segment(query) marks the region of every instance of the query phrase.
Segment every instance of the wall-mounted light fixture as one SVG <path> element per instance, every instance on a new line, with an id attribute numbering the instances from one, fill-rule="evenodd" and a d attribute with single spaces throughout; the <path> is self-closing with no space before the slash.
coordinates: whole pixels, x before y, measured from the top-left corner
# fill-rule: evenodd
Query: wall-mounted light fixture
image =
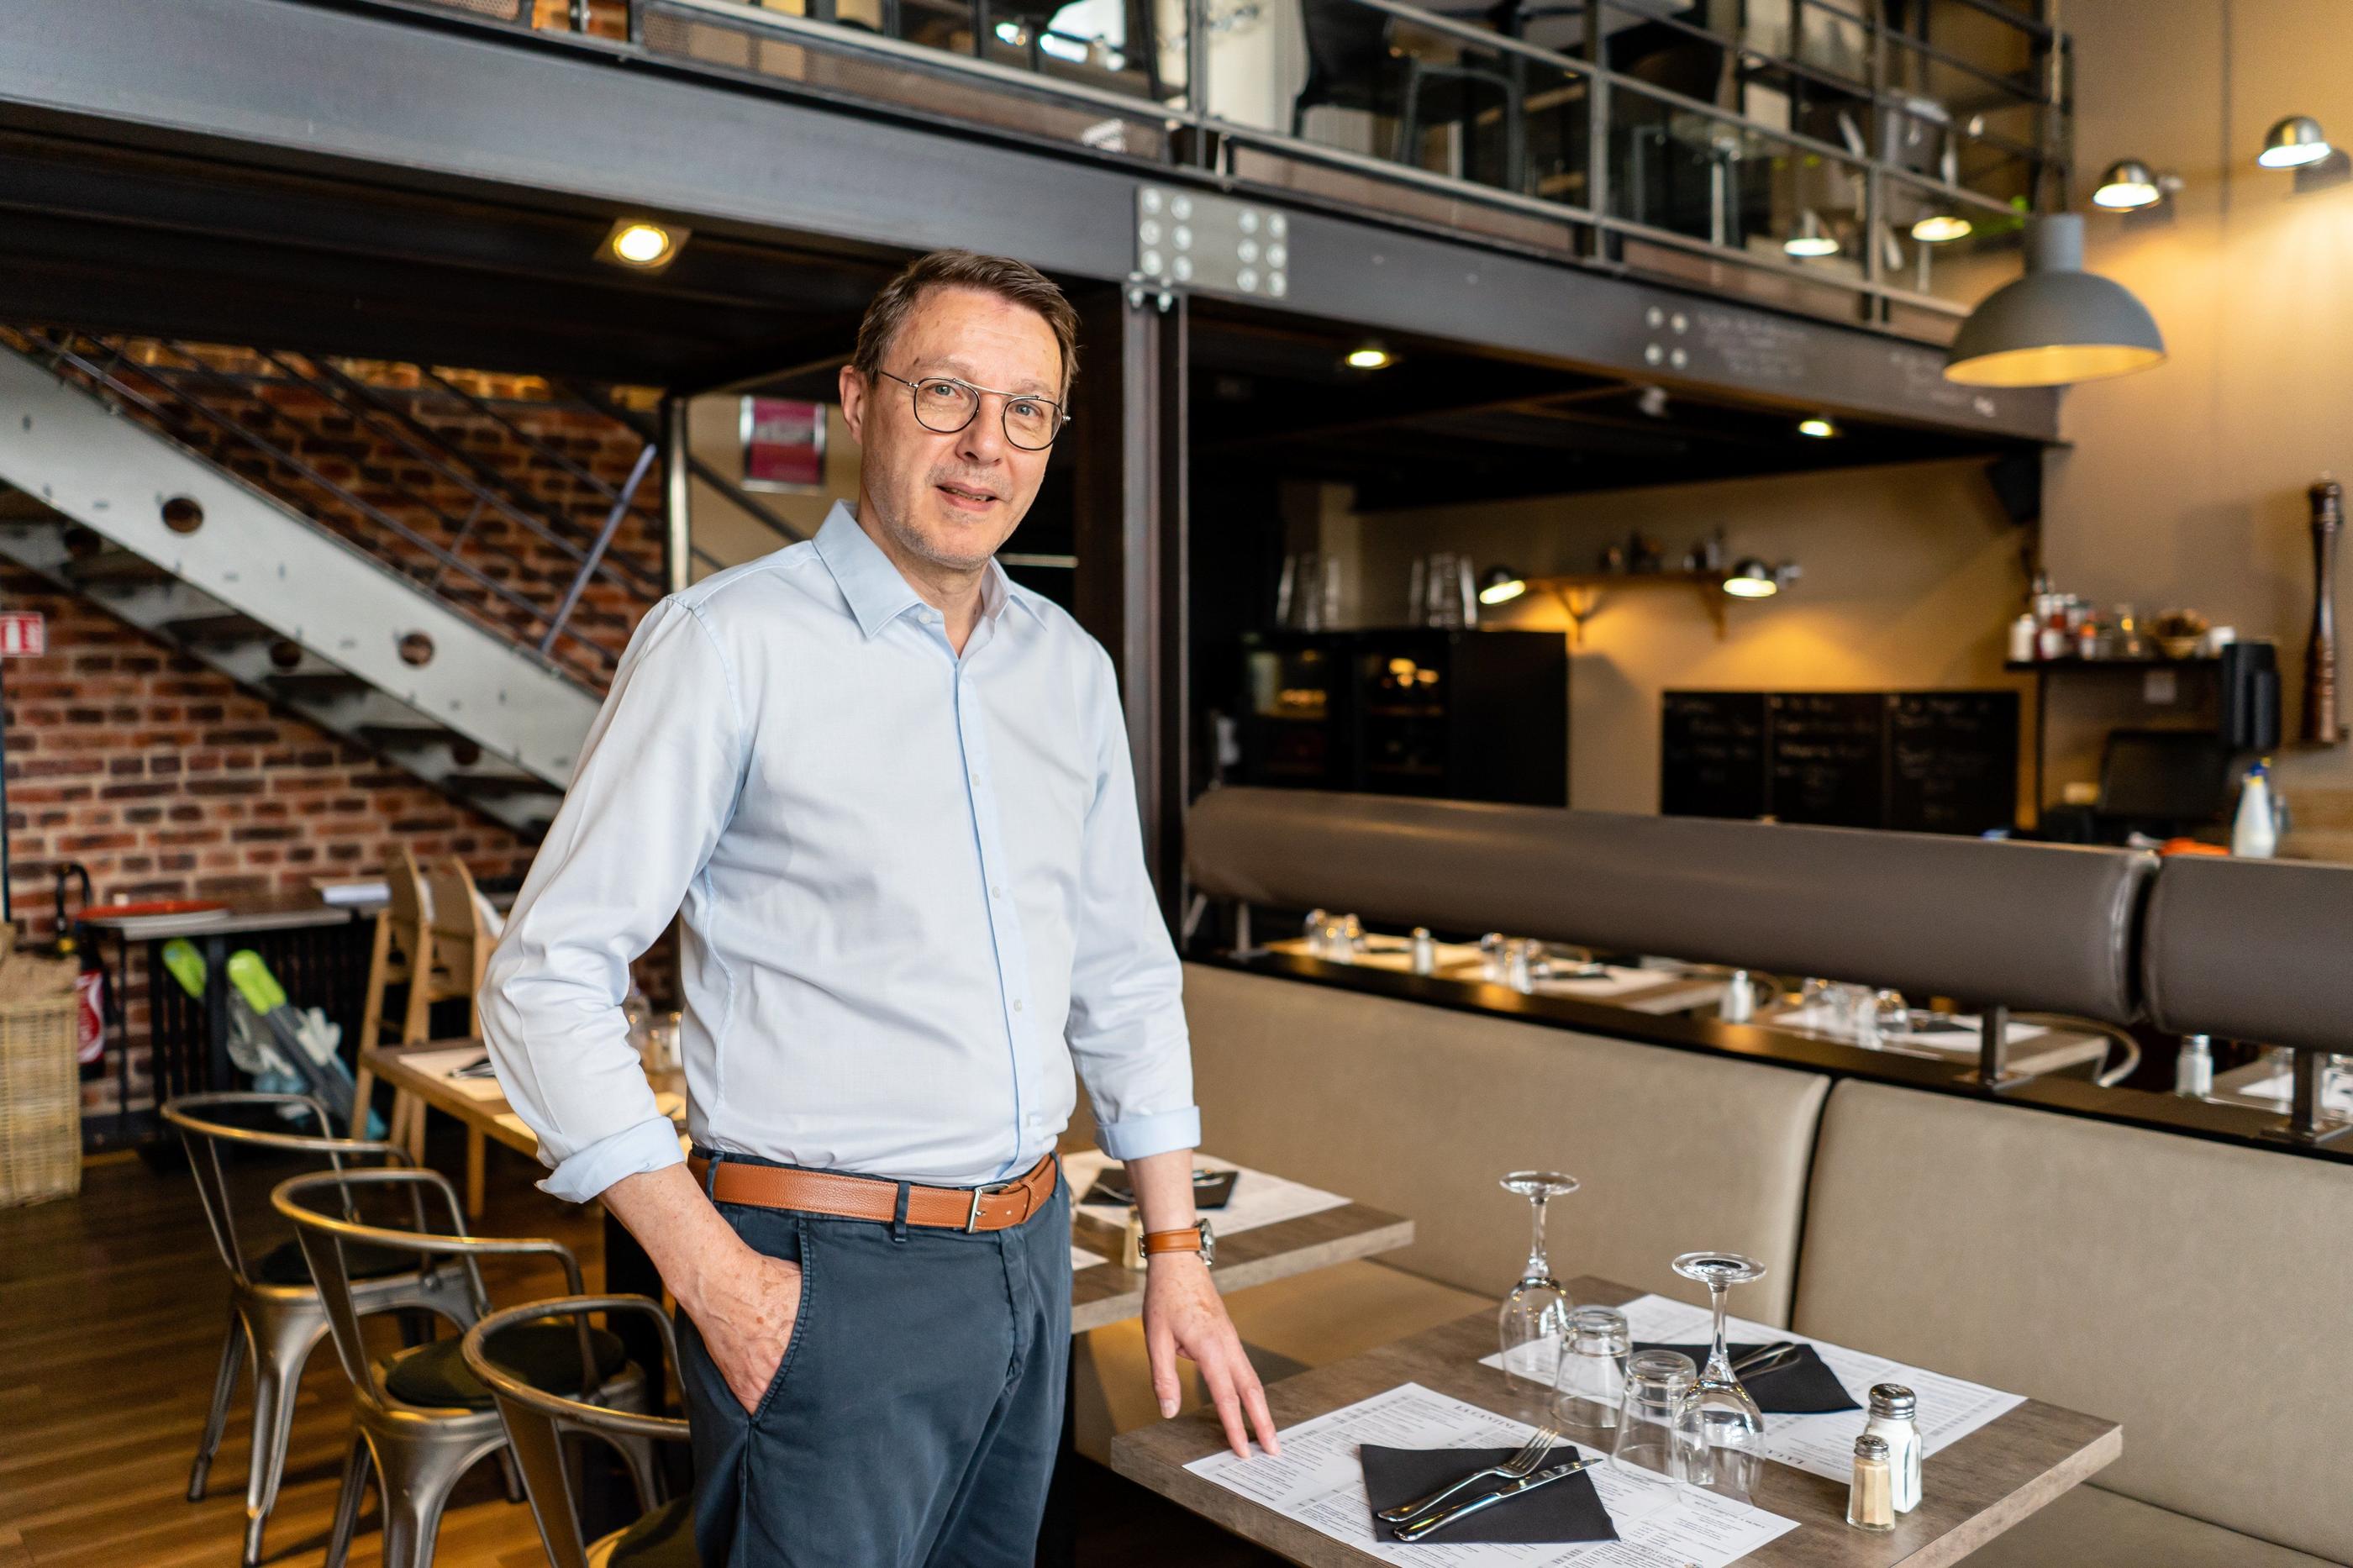
<path id="1" fill-rule="evenodd" d="M 1801 210 L 1797 232 L 1782 242 L 1785 253 L 1794 258 L 1808 258 L 1834 256 L 1841 253 L 1842 247 L 1839 239 L 1826 231 L 1817 212 L 1810 207 Z"/>
<path id="2" fill-rule="evenodd" d="M 1769 565 L 1759 558 L 1746 557 L 1735 563 L 1721 584 L 1724 593 L 1736 597 L 1759 599 L 1772 596 L 1802 574 L 1802 568 L 1796 562 L 1785 562 L 1777 566 Z"/>
<path id="3" fill-rule="evenodd" d="M 658 272 L 670 266 L 681 252 L 691 233 L 685 228 L 641 218 L 620 218 L 614 223 L 598 249 L 597 259 L 638 271 Z"/>
<path id="4" fill-rule="evenodd" d="M 1835 438 L 1843 433 L 1834 421 L 1825 416 L 1813 416 L 1799 420 L 1796 427 L 1799 434 L 1808 437 L 1821 439 Z"/>
<path id="5" fill-rule="evenodd" d="M 1915 222 L 1909 231 L 1913 238 L 1926 244 L 1941 244 L 1953 242 L 1967 237 L 1975 230 L 1971 221 L 1956 214 L 1938 213 L 1925 216 Z"/>
<path id="6" fill-rule="evenodd" d="M 2333 149 L 2318 121 L 2308 115 L 2293 115 L 2277 121 L 2267 133 L 2257 159 L 2259 165 L 2271 169 L 2292 169 L 2316 163 L 2328 158 Z"/>
<path id="7" fill-rule="evenodd" d="M 2145 163 L 2133 158 L 2116 161 L 2103 173 L 2091 198 L 2094 205 L 2110 210 L 2129 210 L 2154 205 L 2171 192 L 2179 189 L 2182 182 L 2177 177 L 2158 175 Z"/>
<path id="8" fill-rule="evenodd" d="M 2080 214 L 2054 214 L 2031 219 L 2024 236 L 2026 272 L 1981 300 L 1958 329 L 1948 352 L 1946 378 L 1958 384 L 1990 386 L 2056 385 L 2103 378 L 2155 365 L 2166 357 L 2163 338 L 2147 308 L 2122 285 L 2083 270 L 2084 219 Z"/>
<path id="9" fill-rule="evenodd" d="M 1490 567 L 1482 577 L 1477 595 L 1481 604 L 1490 605 L 1504 604 L 1523 595 L 1526 590 L 1526 582 L 1515 569 L 1498 564 Z"/>

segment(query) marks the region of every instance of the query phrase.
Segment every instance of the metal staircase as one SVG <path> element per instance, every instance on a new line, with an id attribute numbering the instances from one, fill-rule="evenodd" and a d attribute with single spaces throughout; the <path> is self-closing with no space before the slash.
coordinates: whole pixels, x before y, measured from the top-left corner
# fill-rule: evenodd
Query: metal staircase
<path id="1" fill-rule="evenodd" d="M 601 689 L 637 616 L 659 591 L 652 572 L 611 549 L 654 463 L 650 441 L 617 486 L 430 369 L 413 372 L 424 392 L 525 444 L 572 501 L 551 505 L 418 416 L 417 406 L 330 363 L 265 353 L 262 375 L 239 378 L 179 344 L 126 346 L 84 338 L 16 331 L 0 344 L 0 552 L 330 731 L 353 742 L 527 837 L 544 830 L 598 706 Z M 499 542 L 527 538 L 533 554 L 574 566 L 558 575 Z M 320 457 L 340 437 L 356 463 Z M 465 500 L 462 518 L 420 490 Z M 601 504 L 597 524 L 568 513 Z"/>

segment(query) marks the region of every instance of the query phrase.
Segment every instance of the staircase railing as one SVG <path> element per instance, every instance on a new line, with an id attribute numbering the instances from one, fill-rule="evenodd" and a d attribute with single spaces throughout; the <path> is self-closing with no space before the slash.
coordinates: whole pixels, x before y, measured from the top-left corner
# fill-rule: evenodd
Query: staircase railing
<path id="1" fill-rule="evenodd" d="M 657 443 L 609 403 L 554 384 L 533 406 L 626 433 L 638 447 L 626 478 L 616 483 L 565 452 L 508 412 L 430 367 L 404 367 L 400 386 L 363 381 L 335 362 L 275 351 L 236 351 L 267 370 L 232 373 L 185 343 L 16 329 L 0 335 L 58 373 L 357 545 L 419 587 L 600 691 L 640 614 L 663 590 L 659 563 L 615 543 L 643 500 L 648 543 L 660 537 L 650 518 Z M 428 421 L 433 407 L 459 411 L 479 430 L 486 421 L 531 458 L 533 471 L 581 500 L 533 494 Z M 507 548 L 494 534 L 527 536 L 541 561 Z M 420 488 L 428 484 L 457 501 L 461 512 Z M 575 513 L 593 507 L 593 522 Z"/>

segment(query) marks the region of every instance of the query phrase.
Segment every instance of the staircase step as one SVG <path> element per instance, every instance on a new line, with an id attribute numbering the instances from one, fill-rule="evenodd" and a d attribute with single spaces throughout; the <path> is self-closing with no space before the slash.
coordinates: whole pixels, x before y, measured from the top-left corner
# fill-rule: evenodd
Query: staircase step
<path id="1" fill-rule="evenodd" d="M 133 552 L 119 549 L 108 549 L 69 561 L 62 569 L 64 575 L 78 586 L 121 585 L 146 585 L 172 581 L 172 574 L 160 565 Z"/>
<path id="2" fill-rule="evenodd" d="M 444 773 L 441 785 L 471 795 L 558 795 L 565 793 L 565 786 L 515 773 Z"/>
<path id="3" fill-rule="evenodd" d="M 273 638 L 277 634 L 264 623 L 240 613 L 231 612 L 165 621 L 161 628 L 165 634 L 184 643 L 221 644 L 237 644 Z"/>
<path id="4" fill-rule="evenodd" d="M 455 744 L 463 742 L 464 738 L 438 724 L 364 723 L 357 726 L 357 732 L 366 743 L 386 750 L 409 750 L 438 743 Z"/>
<path id="5" fill-rule="evenodd" d="M 303 701 L 328 701 L 340 697 L 359 695 L 371 689 L 369 684 L 358 677 L 340 672 L 275 673 L 265 677 L 265 683 L 273 693 L 288 700 Z"/>

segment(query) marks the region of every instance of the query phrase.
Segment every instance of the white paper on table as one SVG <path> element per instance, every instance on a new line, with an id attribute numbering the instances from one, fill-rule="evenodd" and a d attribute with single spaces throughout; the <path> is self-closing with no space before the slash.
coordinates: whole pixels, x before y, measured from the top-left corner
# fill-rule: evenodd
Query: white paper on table
<path id="1" fill-rule="evenodd" d="M 1218 1159 L 1196 1154 L 1196 1168 L 1240 1172 L 1231 1199 L 1224 1209 L 1205 1211 L 1218 1235 L 1222 1237 L 1347 1205 L 1349 1198 Z M 1083 1197 L 1106 1168 L 1116 1163 L 1097 1149 L 1063 1155 L 1063 1171 L 1075 1200 Z M 1079 1203 L 1076 1209 L 1116 1227 L 1124 1227 L 1126 1217 L 1124 1205 Z"/>
<path id="2" fill-rule="evenodd" d="M 1070 1248 L 1071 1266 L 1074 1273 L 1091 1267 L 1107 1263 L 1109 1259 L 1090 1250 L 1073 1245 Z"/>
<path id="3" fill-rule="evenodd" d="M 1957 1027 L 1875 1037 L 1879 1043 L 1899 1047 L 1914 1047 L 1976 1053 L 1983 1029 L 1979 1016 L 1957 1013 L 1938 1016 L 1940 1021 Z M 1838 1009 L 1818 1004 L 1773 1014 L 1756 1020 L 1762 1026 L 1786 1028 L 1852 1039 L 1851 1021 Z M 2044 1026 L 2011 1022 L 2006 1027 L 2006 1044 L 2015 1046 L 2050 1032 Z"/>
<path id="4" fill-rule="evenodd" d="M 1791 1339 L 1810 1344 L 1856 1404 L 1867 1407 L 1869 1388 L 1882 1382 L 1911 1387 L 1917 1398 L 1916 1422 L 1923 1440 L 1923 1456 L 1932 1456 L 2024 1402 L 2025 1397 L 1826 1342 L 1810 1337 L 1727 1316 L 1726 1342 L 1767 1342 Z M 1763 1452 L 1770 1459 L 1841 1482 L 1851 1479 L 1853 1439 L 1862 1431 L 1866 1412 L 1860 1410 L 1807 1415 L 1767 1414 Z M 1714 1331 L 1711 1310 L 1651 1294 L 1622 1305 L 1633 1342 L 1673 1344 L 1711 1342 Z M 1501 1366 L 1501 1352 L 1482 1359 L 1482 1365 Z M 1535 1379 L 1544 1381 L 1548 1373 L 1537 1371 Z"/>
<path id="5" fill-rule="evenodd" d="M 2323 1110 L 2353 1119 L 2353 1074 L 2325 1070 L 2321 1103 Z M 2243 1086 L 2234 1092 L 2243 1096 L 2274 1102 L 2285 1109 L 2293 1098 L 2294 1081 L 2293 1073 L 2284 1072 L 2275 1076 Z"/>
<path id="6" fill-rule="evenodd" d="M 1386 1562 L 1432 1568 L 1720 1568 L 1794 1528 L 1795 1522 L 1734 1500 L 1687 1488 L 1629 1479 L 1605 1465 L 1588 1472 L 1620 1537 L 1620 1541 L 1562 1544 L 1434 1543 L 1410 1546 L 1376 1537 L 1357 1450 L 1363 1444 L 1415 1448 L 1519 1447 L 1534 1429 L 1520 1422 L 1411 1383 L 1407 1384 L 1281 1431 L 1283 1454 L 1239 1459 L 1224 1450 L 1187 1466 L 1189 1471 Z M 1554 1449 L 1554 1462 L 1567 1462 L 1571 1444 Z"/>

